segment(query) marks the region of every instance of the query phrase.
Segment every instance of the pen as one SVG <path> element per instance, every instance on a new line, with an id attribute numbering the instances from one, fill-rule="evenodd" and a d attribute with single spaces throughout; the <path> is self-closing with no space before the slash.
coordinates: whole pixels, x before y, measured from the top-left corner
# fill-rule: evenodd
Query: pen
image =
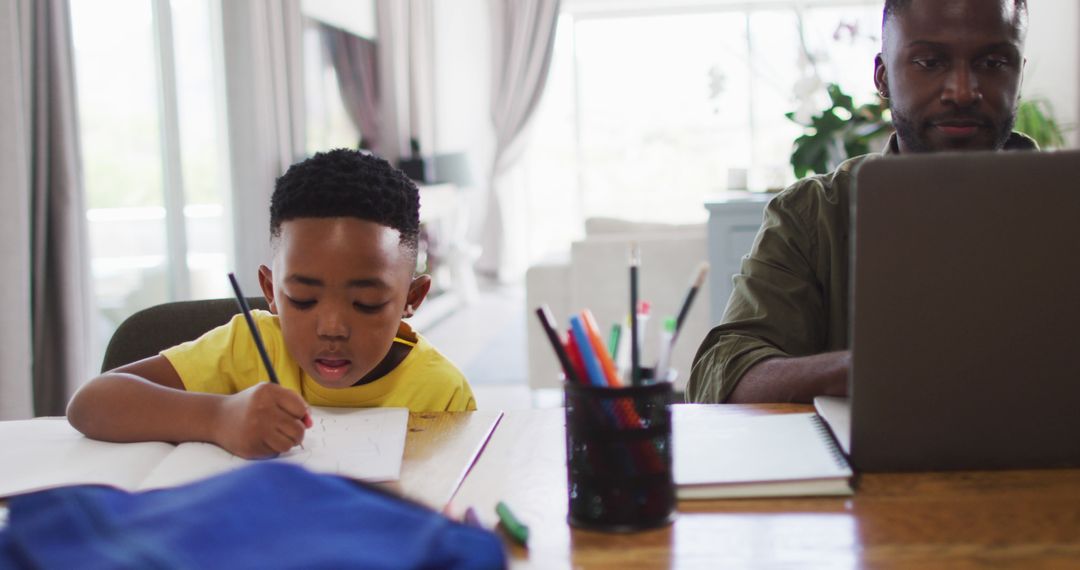
<path id="1" fill-rule="evenodd" d="M 676 319 L 670 317 L 665 319 L 663 329 L 661 333 L 658 362 L 654 371 L 653 381 L 657 382 L 666 381 L 668 378 L 668 369 L 670 365 L 671 353 L 673 349 L 676 324 Z"/>
<path id="2" fill-rule="evenodd" d="M 496 506 L 496 512 L 499 517 L 500 523 L 512 539 L 520 545 L 525 546 L 528 540 L 529 534 L 529 528 L 518 520 L 508 507 L 505 502 L 499 501 Z"/>
<path id="3" fill-rule="evenodd" d="M 264 344 L 253 319 L 251 315 L 249 307 L 237 281 L 234 274 L 230 272 L 228 276 L 235 294 L 237 302 L 245 319 L 249 329 L 252 335 L 258 351 L 268 374 L 270 382 L 276 384 L 280 384 L 272 365 Z"/>
<path id="4" fill-rule="evenodd" d="M 631 321 L 630 330 L 631 336 L 630 340 L 631 362 L 631 384 L 639 387 L 641 378 L 640 363 L 639 329 L 638 316 L 638 271 L 640 263 L 640 250 L 636 242 L 631 245 L 631 250 L 629 262 L 630 284 L 630 301 Z"/>
<path id="5" fill-rule="evenodd" d="M 620 331 L 620 340 L 614 358 L 620 380 L 624 380 L 624 384 L 629 384 L 630 380 L 629 376 L 630 366 L 630 351 L 629 347 L 630 343 L 627 339 L 629 326 L 629 317 L 626 317 L 623 322 L 618 324 Z"/>

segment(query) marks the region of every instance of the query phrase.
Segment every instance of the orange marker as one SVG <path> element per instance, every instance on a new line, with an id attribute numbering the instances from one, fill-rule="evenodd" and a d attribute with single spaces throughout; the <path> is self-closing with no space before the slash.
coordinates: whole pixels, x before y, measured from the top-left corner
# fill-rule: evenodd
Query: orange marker
<path id="1" fill-rule="evenodd" d="M 580 314 L 591 344 L 597 354 L 607 382 L 610 387 L 621 387 L 621 382 L 618 376 L 617 369 L 609 353 L 606 349 L 600 335 L 599 328 L 593 315 L 588 309 L 584 309 Z"/>

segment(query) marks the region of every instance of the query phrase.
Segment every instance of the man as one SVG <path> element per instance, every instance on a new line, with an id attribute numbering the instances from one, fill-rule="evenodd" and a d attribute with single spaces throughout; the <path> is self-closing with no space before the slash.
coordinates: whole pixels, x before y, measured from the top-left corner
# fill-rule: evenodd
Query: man
<path id="1" fill-rule="evenodd" d="M 850 159 L 831 173 L 802 180 L 778 195 L 767 207 L 761 229 L 738 277 L 722 323 L 711 331 L 697 352 L 688 386 L 688 396 L 695 402 L 809 402 L 817 395 L 846 395 L 851 354 L 848 345 L 849 198 L 855 166 L 881 154 Z M 896 132 L 882 155 L 923 152 L 985 150 L 1032 150 L 1036 145 L 1025 136 L 1012 132 L 1025 62 L 1023 52 L 1027 23 L 1026 0 L 885 0 L 882 51 L 876 58 L 874 80 L 880 94 L 890 101 Z"/>

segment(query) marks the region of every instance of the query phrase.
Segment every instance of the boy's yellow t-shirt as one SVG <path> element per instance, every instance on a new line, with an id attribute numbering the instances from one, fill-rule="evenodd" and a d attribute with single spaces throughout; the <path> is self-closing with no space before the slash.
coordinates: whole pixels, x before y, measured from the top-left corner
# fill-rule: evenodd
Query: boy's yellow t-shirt
<path id="1" fill-rule="evenodd" d="M 476 409 L 475 399 L 463 374 L 425 339 L 405 323 L 401 324 L 395 341 L 415 345 L 400 364 L 383 377 L 363 385 L 339 389 L 323 387 L 306 374 L 285 347 L 278 317 L 266 311 L 254 310 L 252 314 L 281 385 L 299 393 L 311 405 L 345 407 L 406 407 L 412 412 L 435 411 L 470 411 Z M 188 391 L 221 394 L 234 394 L 269 379 L 242 314 L 237 314 L 231 321 L 206 333 L 199 338 L 160 352 L 175 368 Z"/>

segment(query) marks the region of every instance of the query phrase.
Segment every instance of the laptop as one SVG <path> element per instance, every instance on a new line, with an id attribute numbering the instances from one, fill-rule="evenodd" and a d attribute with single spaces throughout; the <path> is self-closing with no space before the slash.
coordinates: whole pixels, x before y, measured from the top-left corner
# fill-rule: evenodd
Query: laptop
<path id="1" fill-rule="evenodd" d="M 852 203 L 853 230 L 851 340 L 853 356 L 850 380 L 850 460 L 859 471 L 881 471 L 1030 468 L 1080 465 L 1080 152 L 948 154 L 868 161 L 857 173 Z"/>

